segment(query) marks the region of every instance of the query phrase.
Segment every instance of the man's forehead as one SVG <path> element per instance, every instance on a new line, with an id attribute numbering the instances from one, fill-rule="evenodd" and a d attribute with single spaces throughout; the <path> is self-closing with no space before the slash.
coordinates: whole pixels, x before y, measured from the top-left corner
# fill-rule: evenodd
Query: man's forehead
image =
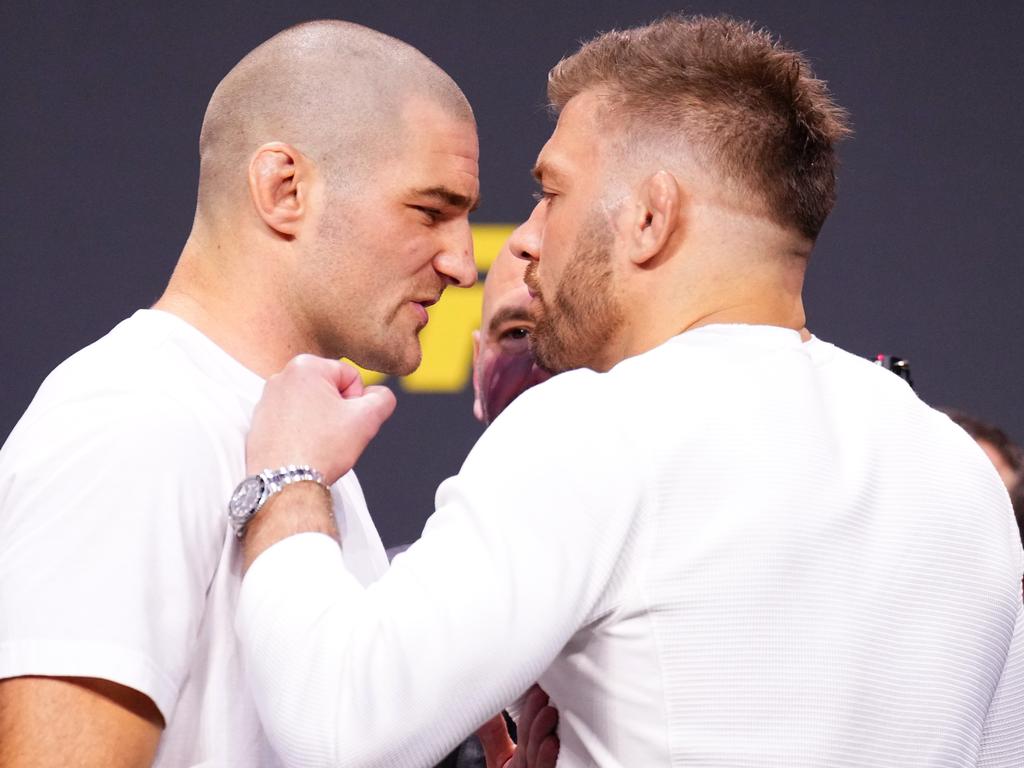
<path id="1" fill-rule="evenodd" d="M 571 99 L 559 116 L 554 132 L 539 153 L 533 172 L 538 181 L 552 183 L 566 181 L 571 176 L 590 166 L 601 153 L 600 133 L 598 129 L 597 114 L 600 104 L 599 93 L 586 92 Z"/>
<path id="2" fill-rule="evenodd" d="M 526 289 L 524 279 L 526 267 L 526 262 L 513 254 L 506 245 L 499 253 L 491 266 L 484 284 L 483 308 L 484 322 L 488 323 L 487 316 L 497 313 L 508 305 L 521 305 L 526 306 L 529 302 L 529 295 Z"/>
<path id="3" fill-rule="evenodd" d="M 410 193 L 434 198 L 445 205 L 472 210 L 479 204 L 479 183 L 478 142 L 475 124 L 470 120 L 461 119 L 446 112 L 439 106 L 418 101 L 420 107 L 408 114 L 401 140 L 403 146 L 388 160 L 389 174 L 401 179 Z M 413 120 L 417 111 L 419 119 Z"/>

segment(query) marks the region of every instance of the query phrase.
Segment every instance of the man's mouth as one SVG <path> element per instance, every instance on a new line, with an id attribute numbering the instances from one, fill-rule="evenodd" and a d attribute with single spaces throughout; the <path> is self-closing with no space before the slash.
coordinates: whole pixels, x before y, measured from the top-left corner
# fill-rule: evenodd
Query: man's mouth
<path id="1" fill-rule="evenodd" d="M 410 302 L 420 315 L 421 327 L 426 325 L 429 320 L 429 316 L 427 312 L 427 308 L 435 304 L 439 301 L 440 295 L 421 299 L 414 299 Z"/>

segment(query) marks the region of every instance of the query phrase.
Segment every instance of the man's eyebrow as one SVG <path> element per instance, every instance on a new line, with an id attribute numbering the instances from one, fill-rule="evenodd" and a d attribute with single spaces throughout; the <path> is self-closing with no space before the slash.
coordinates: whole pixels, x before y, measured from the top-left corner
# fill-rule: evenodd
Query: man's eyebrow
<path id="1" fill-rule="evenodd" d="M 532 322 L 533 319 L 528 309 L 520 306 L 508 306 L 497 311 L 490 321 L 488 331 L 493 333 L 503 324 L 514 321 L 521 322 Z"/>
<path id="2" fill-rule="evenodd" d="M 444 186 L 429 187 L 431 188 L 413 190 L 413 195 L 419 197 L 433 197 L 440 201 L 445 205 L 469 212 L 475 211 L 479 207 L 480 201 L 480 197 L 472 198 L 456 192 Z"/>
<path id="3" fill-rule="evenodd" d="M 543 160 L 539 160 L 533 168 L 531 172 L 533 176 L 538 183 L 542 183 L 546 177 L 549 181 L 556 181 L 561 178 L 556 168 Z"/>

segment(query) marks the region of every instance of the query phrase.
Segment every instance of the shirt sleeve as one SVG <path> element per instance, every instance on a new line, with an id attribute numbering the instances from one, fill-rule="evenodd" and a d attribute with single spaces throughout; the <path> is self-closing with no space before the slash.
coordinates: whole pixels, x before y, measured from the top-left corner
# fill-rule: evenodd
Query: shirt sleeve
<path id="1" fill-rule="evenodd" d="M 643 503 L 636 473 L 625 472 L 632 484 L 619 481 L 621 446 L 613 431 L 598 429 L 585 403 L 532 397 L 530 390 L 493 424 L 471 453 L 459 475 L 444 482 L 437 492 L 437 507 L 420 540 L 398 558 L 380 580 L 365 590 L 347 573 L 337 545 L 319 533 L 294 536 L 271 547 L 256 560 L 243 581 L 236 626 L 259 713 L 272 742 L 287 764 L 346 766 L 404 766 L 432 764 L 534 682 L 580 628 L 601 620 L 614 606 L 622 551 L 627 546 Z"/>
<path id="2" fill-rule="evenodd" d="M 0 458 L 0 678 L 27 675 L 97 677 L 139 690 L 153 700 L 165 719 L 170 717 L 186 674 L 205 604 L 205 597 L 224 544 L 225 521 L 220 461 L 203 426 L 183 406 L 156 396 L 145 398 L 109 396 L 56 406 L 15 429 Z"/>

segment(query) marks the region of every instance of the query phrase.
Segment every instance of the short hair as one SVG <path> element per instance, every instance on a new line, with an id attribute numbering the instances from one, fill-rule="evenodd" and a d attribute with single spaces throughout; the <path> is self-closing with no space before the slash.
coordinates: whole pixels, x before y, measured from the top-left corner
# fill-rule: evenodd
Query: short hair
<path id="1" fill-rule="evenodd" d="M 745 194 L 753 194 L 769 219 L 815 239 L 835 201 L 836 143 L 850 133 L 845 111 L 834 102 L 823 80 L 816 79 L 805 56 L 782 46 L 772 35 L 748 22 L 730 18 L 672 15 L 643 27 L 607 32 L 584 44 L 578 52 L 564 59 L 549 72 L 548 94 L 552 107 L 559 113 L 575 95 L 598 88 L 606 95 L 607 115 L 625 129 L 629 145 L 643 151 L 645 145 L 682 141 L 707 169 Z"/>
<path id="2" fill-rule="evenodd" d="M 217 202 L 225 191 L 244 195 L 246 162 L 259 145 L 276 140 L 289 142 L 321 165 L 333 188 L 364 176 L 402 140 L 402 132 L 418 128 L 400 124 L 401 107 L 412 97 L 432 101 L 457 119 L 473 122 L 473 113 L 463 93 L 445 72 L 414 47 L 387 35 L 353 23 L 335 20 L 318 20 L 291 26 L 249 52 L 220 82 L 210 100 L 200 132 L 199 208 Z"/>

